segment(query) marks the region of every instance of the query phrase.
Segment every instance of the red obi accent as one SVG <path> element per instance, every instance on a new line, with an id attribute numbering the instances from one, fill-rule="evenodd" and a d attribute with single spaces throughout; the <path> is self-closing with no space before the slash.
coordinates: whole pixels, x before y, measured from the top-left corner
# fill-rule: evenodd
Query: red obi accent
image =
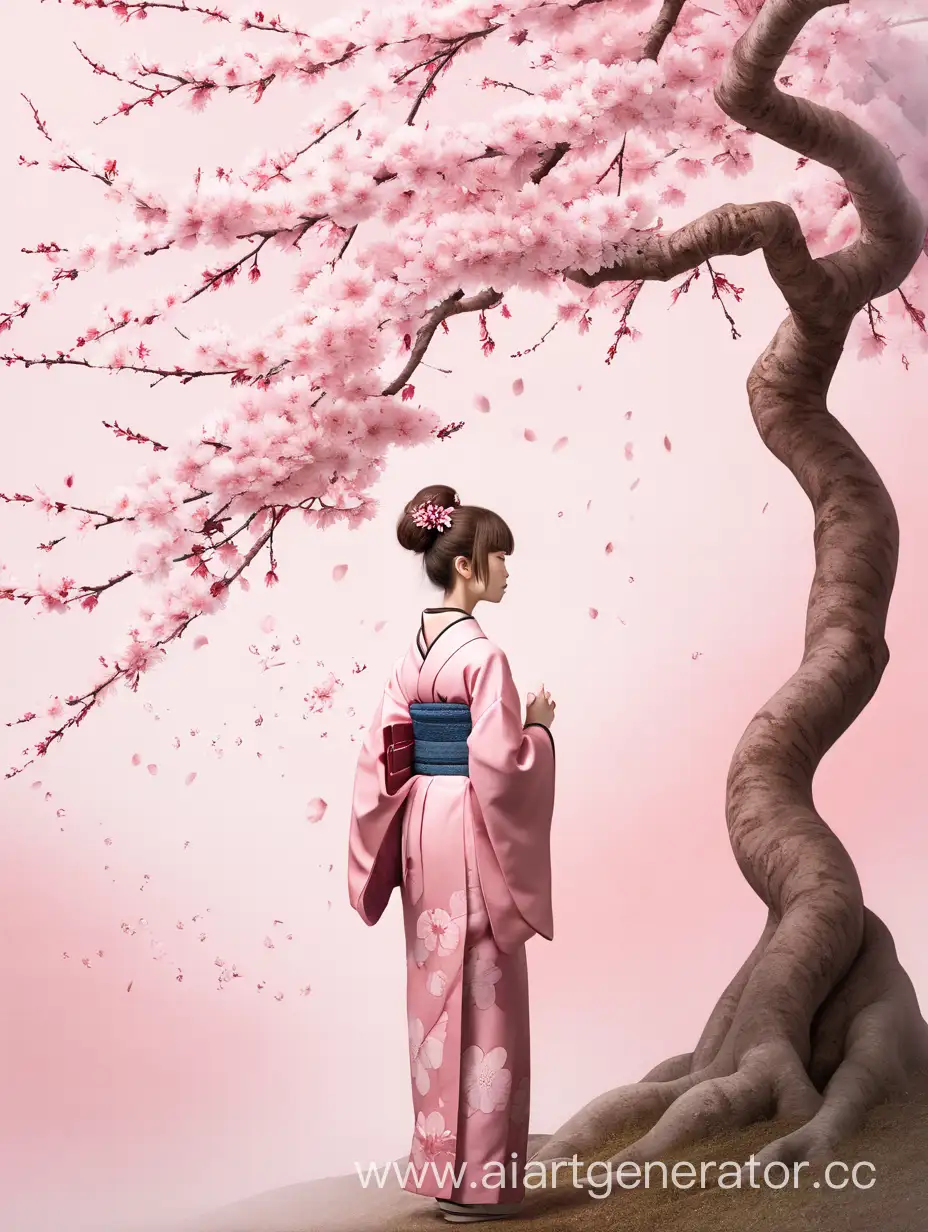
<path id="1" fill-rule="evenodd" d="M 400 722 L 384 726 L 383 730 L 385 774 L 386 793 L 393 796 L 412 775 L 414 762 L 414 731 L 412 722 Z"/>

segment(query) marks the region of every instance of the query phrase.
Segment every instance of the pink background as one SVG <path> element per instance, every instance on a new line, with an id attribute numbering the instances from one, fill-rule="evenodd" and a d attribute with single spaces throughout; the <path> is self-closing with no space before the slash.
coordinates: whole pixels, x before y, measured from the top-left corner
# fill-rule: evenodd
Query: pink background
<path id="1" fill-rule="evenodd" d="M 357 736 L 433 592 L 393 538 L 396 513 L 423 483 L 442 481 L 509 518 L 518 541 L 506 601 L 476 614 L 509 654 L 522 695 L 542 678 L 557 698 L 558 802 L 554 830 L 556 941 L 529 946 L 533 999 L 533 1131 L 552 1129 L 590 1097 L 693 1045 L 720 991 L 753 945 L 766 915 L 733 864 L 722 814 L 728 759 L 747 721 L 798 664 L 813 560 L 811 511 L 800 489 L 759 443 L 746 407 L 744 378 L 784 312 L 759 256 L 716 263 L 744 291 L 735 343 L 703 277 L 671 311 L 667 287 L 647 287 L 632 316 L 643 337 L 602 362 L 618 320 L 597 311 L 588 337 L 563 324 L 531 357 L 508 358 L 535 343 L 554 318 L 549 302 L 510 295 L 511 321 L 490 313 L 495 355 L 480 356 L 476 318 L 458 319 L 434 349 L 416 382 L 417 396 L 466 428 L 446 442 L 393 455 L 377 491 L 383 515 L 358 530 L 317 533 L 289 520 L 278 537 L 280 587 L 239 592 L 226 612 L 188 635 L 134 695 L 123 689 L 39 763 L 4 785 L 0 857 L 0 927 L 6 968 L 0 1026 L 0 1225 L 8 1232 L 130 1232 L 131 1227 L 403 1154 L 411 1133 L 400 909 L 369 932 L 345 901 L 345 839 Z M 250 146 L 285 143 L 309 96 L 272 89 L 259 109 L 240 98 L 221 99 L 197 122 L 173 101 L 130 122 L 91 123 L 126 95 L 82 66 L 70 40 L 111 63 L 131 47 L 210 46 L 224 32 L 170 16 L 127 31 L 105 16 L 56 5 L 19 4 L 0 15 L 5 61 L 0 267 L 3 306 L 30 287 L 39 267 L 18 249 L 106 231 L 112 216 L 89 178 L 15 169 L 17 155 L 48 156 L 19 92 L 29 93 L 54 132 L 156 177 L 188 181 L 195 166 L 241 165 Z M 835 380 L 832 407 L 867 450 L 894 496 L 902 527 L 901 561 L 888 630 L 893 657 L 876 700 L 826 759 L 816 781 L 816 805 L 857 861 L 868 904 L 887 921 L 918 991 L 928 988 L 924 951 L 926 614 L 925 368 L 847 358 Z M 4 370 L 0 492 L 44 490 L 92 506 L 153 456 L 101 427 L 106 419 L 169 442 L 231 397 L 218 383 L 168 384 L 83 371 Z M 49 616 L 4 604 L 0 667 L 4 722 L 97 681 L 96 656 L 117 654 L 144 598 L 127 584 L 104 596 L 95 615 Z M 68 345 L 103 305 L 132 305 L 221 259 L 213 251 L 108 277 L 93 273 L 0 340 L 28 355 Z M 100 582 L 123 566 L 124 539 L 111 529 L 43 555 L 34 546 L 65 529 L 29 508 L 3 507 L 0 558 L 25 586 L 40 568 Z M 293 272 L 278 255 L 260 285 L 201 299 L 191 320 L 256 323 L 282 309 Z M 779 194 L 794 159 L 763 145 L 755 178 L 703 188 L 686 210 Z M 434 119 L 452 118 L 466 77 L 492 71 L 493 61 L 470 61 L 430 104 Z M 47 728 L 42 721 L 2 731 L 4 770 Z M 343 683 L 329 712 L 311 713 L 303 698 L 332 671 Z M 322 822 L 306 820 L 310 798 L 329 802 Z M 299 5 L 305 22 L 340 5 Z M 490 414 L 475 412 L 474 395 L 490 398 Z"/>

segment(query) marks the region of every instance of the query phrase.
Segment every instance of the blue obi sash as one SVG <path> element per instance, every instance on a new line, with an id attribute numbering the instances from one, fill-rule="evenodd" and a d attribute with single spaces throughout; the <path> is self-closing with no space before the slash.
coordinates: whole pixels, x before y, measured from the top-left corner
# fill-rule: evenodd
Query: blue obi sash
<path id="1" fill-rule="evenodd" d="M 431 775 L 454 775 L 469 776 L 468 748 L 467 739 L 472 729 L 472 719 L 469 705 L 462 703 L 411 703 L 409 709 L 414 731 L 414 774 Z"/>

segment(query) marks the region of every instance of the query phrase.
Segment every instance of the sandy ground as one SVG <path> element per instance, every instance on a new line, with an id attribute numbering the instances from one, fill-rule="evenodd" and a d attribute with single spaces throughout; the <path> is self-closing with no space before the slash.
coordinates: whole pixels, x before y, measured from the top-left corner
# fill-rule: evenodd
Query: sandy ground
<path id="1" fill-rule="evenodd" d="M 687 1189 L 662 1186 L 660 1170 L 652 1172 L 651 1188 L 615 1189 L 611 1197 L 599 1199 L 573 1189 L 566 1172 L 557 1191 L 540 1189 L 527 1197 L 524 1216 L 504 1222 L 506 1227 L 541 1232 L 878 1232 L 928 1232 L 928 1075 L 896 1100 L 873 1111 L 861 1131 L 835 1151 L 835 1158 L 850 1166 L 866 1160 L 874 1167 L 859 1169 L 860 1187 L 855 1187 L 841 1168 L 832 1168 L 833 1186 L 827 1184 L 824 1164 L 803 1169 L 798 1187 L 722 1189 L 712 1183 Z M 356 1176 L 341 1176 L 270 1191 L 158 1232 L 429 1232 L 446 1226 L 433 1202 L 401 1191 L 394 1179 L 382 1189 L 361 1190 Z M 679 1158 L 693 1162 L 740 1160 L 794 1126 L 772 1121 L 732 1131 L 666 1157 L 668 1168 Z M 605 1142 L 593 1158 L 606 1159 L 632 1137 Z M 545 1136 L 533 1134 L 530 1149 Z M 774 1185 L 782 1175 L 772 1175 Z"/>

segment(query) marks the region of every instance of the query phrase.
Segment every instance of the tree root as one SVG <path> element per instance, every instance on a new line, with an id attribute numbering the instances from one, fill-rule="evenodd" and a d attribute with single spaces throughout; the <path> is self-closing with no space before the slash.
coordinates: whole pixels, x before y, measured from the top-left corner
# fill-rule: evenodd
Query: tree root
<path id="1" fill-rule="evenodd" d="M 543 1162 L 576 1156 L 586 1158 L 607 1140 L 645 1126 L 648 1131 L 610 1158 L 613 1167 L 625 1162 L 643 1164 L 725 1130 L 772 1118 L 806 1119 L 800 1128 L 767 1144 L 754 1155 L 758 1167 L 777 1160 L 789 1165 L 801 1160 L 812 1162 L 829 1158 L 835 1147 L 861 1126 L 869 1109 L 905 1092 L 912 1079 L 928 1072 L 928 1026 L 921 1017 L 913 984 L 897 960 L 890 932 L 875 914 L 866 909 L 863 944 L 854 964 L 817 1013 L 812 1028 L 811 1058 L 807 1072 L 787 1041 L 769 1041 L 746 1053 L 737 1069 L 729 1067 L 727 1039 L 697 1068 L 698 1049 L 672 1057 L 654 1067 L 642 1080 L 599 1095 L 573 1116 L 536 1150 L 532 1160 Z M 733 989 L 744 984 L 762 954 L 756 949 L 720 999 L 703 1032 L 701 1043 L 727 1021 L 729 1033 L 739 1004 L 732 1001 Z M 772 935 L 769 922 L 761 941 Z"/>

